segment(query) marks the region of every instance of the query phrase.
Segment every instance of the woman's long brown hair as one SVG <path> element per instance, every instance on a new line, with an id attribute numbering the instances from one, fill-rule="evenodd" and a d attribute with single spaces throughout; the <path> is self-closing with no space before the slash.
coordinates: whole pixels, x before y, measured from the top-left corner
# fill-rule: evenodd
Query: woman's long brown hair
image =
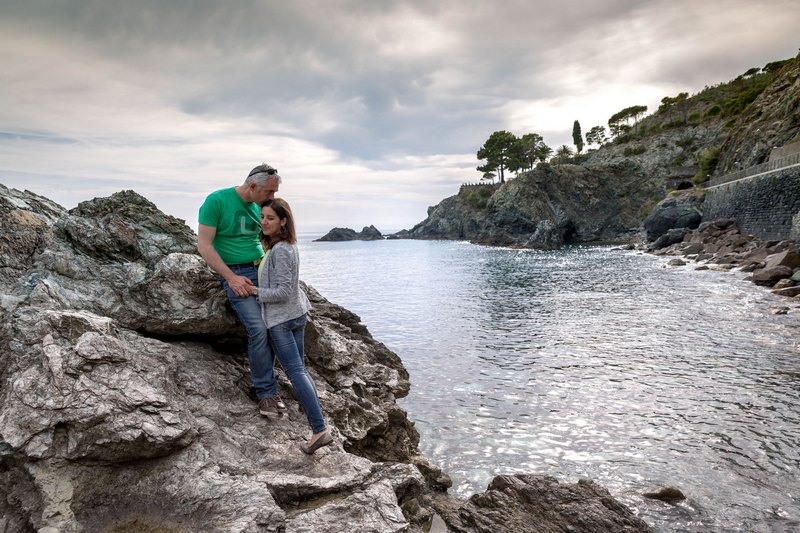
<path id="1" fill-rule="evenodd" d="M 270 237 L 261 233 L 260 240 L 265 249 L 269 249 L 279 242 L 286 241 L 291 244 L 296 244 L 297 240 L 293 215 L 290 207 L 286 201 L 280 198 L 276 198 L 272 200 L 268 200 L 261 204 L 261 208 L 268 207 L 272 208 L 278 216 L 281 221 L 287 220 L 281 231 L 277 236 Z"/>

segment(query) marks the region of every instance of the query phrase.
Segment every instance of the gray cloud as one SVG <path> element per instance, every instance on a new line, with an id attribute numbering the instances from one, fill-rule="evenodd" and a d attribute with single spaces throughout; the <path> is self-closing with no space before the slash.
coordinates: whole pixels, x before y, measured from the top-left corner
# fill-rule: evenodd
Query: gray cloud
<path id="1" fill-rule="evenodd" d="M 98 181 L 119 171 L 104 166 L 119 158 L 139 157 L 126 176 L 143 188 L 152 174 L 185 166 L 186 159 L 208 166 L 206 192 L 219 169 L 243 167 L 267 156 L 301 168 L 310 181 L 336 169 L 337 174 L 370 174 L 392 183 L 396 196 L 416 197 L 427 186 L 427 204 L 403 209 L 406 226 L 424 217 L 424 207 L 455 190 L 459 182 L 476 179 L 474 152 L 493 130 L 539 131 L 552 146 L 569 143 L 572 121 L 577 118 L 587 127 L 632 103 L 655 106 L 661 97 L 727 80 L 753 66 L 796 55 L 800 5 L 794 0 L 768 0 L 755 4 L 741 0 L 718 0 L 701 3 L 690 0 L 608 0 L 581 5 L 555 1 L 383 2 L 360 0 L 279 2 L 250 0 L 224 3 L 208 0 L 175 3 L 108 0 L 57 2 L 27 0 L 4 2 L 0 31 L 0 64 L 4 78 L 0 93 L 0 181 L 26 173 L 38 146 L 64 144 L 49 152 L 64 165 L 77 165 L 67 173 Z M 363 196 L 364 182 L 345 180 L 336 187 Z M 408 158 L 414 158 L 417 177 L 406 175 Z M 42 170 L 49 184 L 58 168 Z M 325 213 L 312 213 L 322 225 Z M 389 203 L 386 191 L 374 191 Z"/>

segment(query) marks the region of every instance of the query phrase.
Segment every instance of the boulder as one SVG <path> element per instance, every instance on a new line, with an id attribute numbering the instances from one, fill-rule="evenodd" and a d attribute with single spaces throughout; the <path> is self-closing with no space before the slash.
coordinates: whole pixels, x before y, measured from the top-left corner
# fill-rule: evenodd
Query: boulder
<path id="1" fill-rule="evenodd" d="M 800 267 L 800 251 L 795 249 L 790 249 L 774 254 L 770 255 L 764 258 L 765 268 L 770 269 L 780 266 L 785 266 L 794 269 Z"/>
<path id="2" fill-rule="evenodd" d="M 791 298 L 798 296 L 800 296 L 800 286 L 794 286 L 778 288 L 773 288 L 772 292 L 780 296 Z"/>
<path id="3" fill-rule="evenodd" d="M 652 528 L 613 499 L 607 491 L 589 480 L 581 480 L 574 484 L 562 484 L 552 477 L 529 475 L 502 475 L 494 478 L 485 492 L 474 495 L 454 512 L 443 515 L 452 532 L 493 533 L 504 531 L 518 533 L 558 533 L 567 532 L 606 533 L 612 531 L 620 533 L 653 532 Z"/>
<path id="4" fill-rule="evenodd" d="M 742 257 L 742 264 L 763 264 L 766 258 L 770 253 L 768 249 L 759 246 L 753 249 L 747 253 Z"/>
<path id="5" fill-rule="evenodd" d="M 779 280 L 791 277 L 793 272 L 791 268 L 784 266 L 778 266 L 773 268 L 766 268 L 758 270 L 753 273 L 752 280 L 754 284 L 771 287 L 774 286 Z"/>
<path id="6" fill-rule="evenodd" d="M 682 491 L 675 487 L 664 487 L 656 491 L 643 493 L 643 496 L 652 499 L 657 499 L 669 503 L 673 503 L 673 504 L 686 499 L 686 497 Z"/>
<path id="7" fill-rule="evenodd" d="M 774 290 L 778 290 L 796 286 L 796 282 L 790 278 L 786 278 L 778 281 L 773 287 Z"/>
<path id="8" fill-rule="evenodd" d="M 699 254 L 704 251 L 703 245 L 699 243 L 689 243 L 681 248 L 682 253 L 686 255 L 692 255 Z"/>
<path id="9" fill-rule="evenodd" d="M 702 221 L 702 205 L 703 197 L 693 194 L 686 194 L 679 197 L 668 197 L 660 202 L 643 222 L 648 241 L 654 241 L 672 229 L 696 229 Z"/>
<path id="10" fill-rule="evenodd" d="M 649 245 L 649 250 L 659 250 L 673 245 L 682 242 L 690 230 L 687 228 L 676 228 L 667 230 L 665 234 L 662 235 Z"/>

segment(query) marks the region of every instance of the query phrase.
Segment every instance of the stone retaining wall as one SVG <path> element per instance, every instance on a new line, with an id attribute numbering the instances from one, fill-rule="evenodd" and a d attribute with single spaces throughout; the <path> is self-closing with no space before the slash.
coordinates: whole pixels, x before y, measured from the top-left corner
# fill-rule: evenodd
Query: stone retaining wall
<path id="1" fill-rule="evenodd" d="M 735 218 L 742 233 L 751 234 L 761 239 L 797 239 L 800 235 L 800 166 L 795 166 L 756 176 L 707 189 L 703 210 L 703 220 L 708 221 L 724 218 Z"/>

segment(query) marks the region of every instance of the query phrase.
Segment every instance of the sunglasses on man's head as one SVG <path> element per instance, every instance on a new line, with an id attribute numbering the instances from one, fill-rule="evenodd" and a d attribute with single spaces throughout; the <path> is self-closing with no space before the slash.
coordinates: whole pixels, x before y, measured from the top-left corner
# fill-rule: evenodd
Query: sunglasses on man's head
<path id="1" fill-rule="evenodd" d="M 278 173 L 277 169 L 273 168 L 268 168 L 270 169 L 263 170 L 261 169 L 252 171 L 248 176 L 249 177 L 253 175 L 261 173 L 265 173 L 270 176 L 275 175 Z"/>

